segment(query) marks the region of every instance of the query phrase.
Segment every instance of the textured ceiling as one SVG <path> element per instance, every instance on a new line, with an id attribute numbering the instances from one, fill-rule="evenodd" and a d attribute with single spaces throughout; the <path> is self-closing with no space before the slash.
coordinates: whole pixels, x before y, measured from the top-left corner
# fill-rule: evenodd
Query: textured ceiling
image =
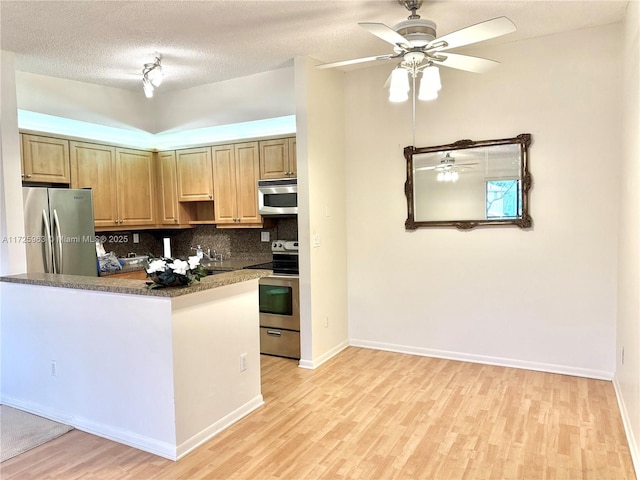
<path id="1" fill-rule="evenodd" d="M 162 54 L 165 80 L 161 88 L 166 91 L 187 88 L 290 66 L 294 57 L 305 55 L 327 62 L 390 53 L 390 46 L 358 26 L 358 22 L 380 22 L 391 26 L 407 18 L 408 13 L 396 0 L 370 1 L 341 0 L 251 1 L 13 1 L 1 0 L 0 5 L 0 46 L 2 50 L 16 52 L 17 70 L 132 90 L 139 90 L 142 64 L 153 60 L 154 52 Z M 438 25 L 438 36 L 499 16 L 508 16 L 516 25 L 519 31 L 489 42 L 510 42 L 521 39 L 618 22 L 623 19 L 628 1 L 492 1 L 428 0 L 418 13 Z M 368 63 L 349 68 L 364 68 L 372 64 Z"/>

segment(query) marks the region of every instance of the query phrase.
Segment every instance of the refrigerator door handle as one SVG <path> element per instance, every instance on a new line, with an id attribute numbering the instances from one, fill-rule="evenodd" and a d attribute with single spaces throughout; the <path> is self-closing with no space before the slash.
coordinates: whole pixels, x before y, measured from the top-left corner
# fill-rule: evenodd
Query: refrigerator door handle
<path id="1" fill-rule="evenodd" d="M 56 208 L 53 210 L 54 216 L 54 242 L 57 248 L 58 255 L 56 260 L 56 255 L 53 256 L 54 260 L 54 273 L 62 273 L 63 257 L 63 241 L 62 243 L 63 238 Z"/>
<path id="2" fill-rule="evenodd" d="M 50 226 L 47 212 L 44 208 L 42 211 L 42 215 L 46 240 L 44 245 L 45 251 L 45 260 L 46 258 L 45 267 L 45 273 L 53 273 L 51 262 L 52 262 L 52 240 Z"/>

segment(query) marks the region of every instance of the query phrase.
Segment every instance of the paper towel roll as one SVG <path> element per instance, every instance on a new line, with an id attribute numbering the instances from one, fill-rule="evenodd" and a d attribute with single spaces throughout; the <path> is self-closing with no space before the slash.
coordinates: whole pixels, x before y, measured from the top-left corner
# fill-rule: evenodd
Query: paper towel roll
<path id="1" fill-rule="evenodd" d="M 163 249 L 164 251 L 163 256 L 169 258 L 171 257 L 171 251 L 170 238 L 163 238 Z"/>

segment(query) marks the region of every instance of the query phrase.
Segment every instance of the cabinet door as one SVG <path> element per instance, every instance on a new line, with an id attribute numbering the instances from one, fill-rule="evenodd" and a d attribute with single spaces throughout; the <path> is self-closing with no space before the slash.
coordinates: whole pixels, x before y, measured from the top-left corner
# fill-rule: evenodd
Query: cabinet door
<path id="1" fill-rule="evenodd" d="M 116 148 L 116 166 L 118 201 L 119 224 L 123 226 L 138 225 L 155 225 L 155 172 L 152 152 Z"/>
<path id="2" fill-rule="evenodd" d="M 70 142 L 71 178 L 71 188 L 91 188 L 93 193 L 94 221 L 96 227 L 113 227 L 118 225 L 115 148 L 101 145 L 77 142 Z"/>
<path id="3" fill-rule="evenodd" d="M 235 153 L 234 145 L 226 145 L 212 148 L 213 166 L 214 196 L 214 208 L 216 224 L 237 224 L 236 180 Z"/>
<path id="4" fill-rule="evenodd" d="M 174 151 L 168 151 L 157 153 L 157 167 L 158 179 L 157 183 L 158 203 L 158 222 L 163 225 L 188 226 L 191 218 L 187 210 L 186 206 L 178 201 L 177 178 L 177 169 L 176 156 Z"/>
<path id="5" fill-rule="evenodd" d="M 258 203 L 257 184 L 259 177 L 259 150 L 257 142 L 248 142 L 250 143 L 235 144 L 236 182 L 237 216 L 239 223 L 248 224 L 252 224 L 261 223 L 262 219 L 258 212 Z"/>
<path id="6" fill-rule="evenodd" d="M 271 179 L 288 178 L 289 168 L 289 148 L 287 139 L 274 139 L 276 140 L 259 141 L 260 155 L 260 179 Z"/>
<path id="7" fill-rule="evenodd" d="M 289 167 L 289 170 L 291 174 L 290 176 L 293 178 L 297 177 L 297 152 L 296 148 L 297 144 L 296 141 L 296 137 L 288 138 Z"/>
<path id="8" fill-rule="evenodd" d="M 22 154 L 24 181 L 70 184 L 69 150 L 69 144 L 68 140 L 24 134 L 22 136 Z"/>
<path id="9" fill-rule="evenodd" d="M 211 147 L 198 148 L 181 150 L 176 151 L 177 162 L 178 196 L 179 201 L 208 201 L 213 200 L 213 183 L 211 153 Z"/>

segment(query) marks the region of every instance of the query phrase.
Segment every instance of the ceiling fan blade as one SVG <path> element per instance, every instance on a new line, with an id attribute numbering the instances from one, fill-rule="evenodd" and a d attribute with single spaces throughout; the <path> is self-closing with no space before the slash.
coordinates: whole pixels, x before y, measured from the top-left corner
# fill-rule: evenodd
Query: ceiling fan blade
<path id="1" fill-rule="evenodd" d="M 442 52 L 432 59 L 435 64 L 451 68 L 468 71 L 476 73 L 485 73 L 499 65 L 499 62 L 493 60 L 446 52 Z"/>
<path id="2" fill-rule="evenodd" d="M 407 49 L 412 47 L 406 39 L 391 28 L 384 24 L 380 23 L 366 23 L 359 23 L 360 26 L 379 38 L 393 45 L 399 45 Z"/>
<path id="3" fill-rule="evenodd" d="M 394 55 L 382 55 L 378 56 L 366 57 L 355 59 L 342 61 L 324 64 L 317 65 L 316 68 L 321 69 L 333 68 L 338 67 L 345 66 L 353 64 L 361 63 L 378 60 L 384 60 L 389 59 L 394 57 Z"/>
<path id="4" fill-rule="evenodd" d="M 517 29 L 513 22 L 506 17 L 500 17 L 490 20 L 464 28 L 435 39 L 430 42 L 426 48 L 429 49 L 433 45 L 435 51 L 443 51 L 491 39 L 500 36 L 516 31 Z M 443 42 L 447 42 L 445 46 L 439 45 Z"/>

